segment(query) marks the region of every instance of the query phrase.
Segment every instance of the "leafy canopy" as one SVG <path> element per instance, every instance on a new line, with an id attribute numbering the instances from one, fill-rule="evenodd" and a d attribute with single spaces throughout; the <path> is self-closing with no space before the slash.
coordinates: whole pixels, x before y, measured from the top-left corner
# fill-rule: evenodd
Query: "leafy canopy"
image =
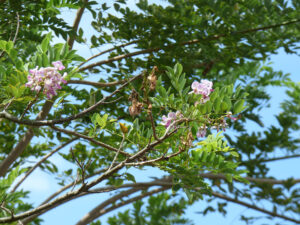
<path id="1" fill-rule="evenodd" d="M 266 62 L 271 54 L 276 54 L 281 47 L 289 54 L 297 54 L 300 37 L 299 1 L 270 0 L 226 1 L 183 0 L 153 1 L 141 0 L 134 4 L 130 1 L 116 0 L 107 2 L 83 0 L 22 1 L 0 0 L 0 183 L 0 223 L 9 224 L 43 224 L 40 216 L 68 201 L 74 201 L 84 195 L 107 192 L 113 194 L 100 202 L 88 215 L 76 215 L 79 224 L 101 224 L 101 216 L 125 205 L 132 204 L 131 208 L 116 214 L 107 220 L 107 224 L 193 224 L 184 214 L 189 205 L 207 201 L 207 206 L 200 214 L 205 215 L 216 210 L 225 215 L 228 201 L 262 212 L 267 218 L 275 218 L 299 224 L 299 179 L 287 177 L 281 180 L 269 176 L 269 162 L 283 159 L 299 157 L 299 137 L 295 134 L 299 132 L 300 96 L 300 86 L 280 71 L 276 71 Z M 23 190 L 22 184 L 37 167 L 55 177 L 61 187 L 37 206 L 28 199 L 29 190 Z M 275 116 L 277 123 L 265 128 L 261 111 L 272 98 L 265 89 L 270 86 L 286 88 L 288 97 L 281 105 L 280 113 Z M 68 163 L 61 168 L 50 157 L 55 153 Z M 72 26 L 67 23 L 64 12 L 69 11 L 76 17 Z M 249 224 L 257 219 L 245 214 L 239 218 Z M 141 170 L 148 180 L 142 182 L 136 174 L 136 170 Z M 248 126 L 252 120 L 257 128 L 252 132 Z M 150 174 L 153 168 L 160 170 L 162 174 Z M 87 57 L 87 48 L 96 53 Z M 210 203 L 217 199 L 217 207 Z"/>

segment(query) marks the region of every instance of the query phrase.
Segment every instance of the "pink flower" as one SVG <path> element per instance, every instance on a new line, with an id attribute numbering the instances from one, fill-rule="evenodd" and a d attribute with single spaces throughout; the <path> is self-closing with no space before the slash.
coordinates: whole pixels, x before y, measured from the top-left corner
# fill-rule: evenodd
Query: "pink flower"
<path id="1" fill-rule="evenodd" d="M 196 134 L 198 138 L 202 138 L 206 136 L 206 132 L 207 126 L 205 125 L 204 124 L 202 128 L 201 126 L 198 130 L 197 134 Z"/>
<path id="2" fill-rule="evenodd" d="M 167 129 L 171 124 L 171 123 L 175 121 L 178 118 L 183 118 L 183 116 L 181 112 L 179 111 L 175 112 L 177 113 L 171 112 L 169 112 L 167 118 L 166 116 L 162 116 L 162 120 L 164 121 L 161 122 L 163 126 L 164 125 Z"/>
<path id="3" fill-rule="evenodd" d="M 200 83 L 196 81 L 193 82 L 191 86 L 191 88 L 194 90 L 190 93 L 201 94 L 205 100 L 206 99 L 207 99 L 210 94 L 213 90 L 212 88 L 213 84 L 211 81 L 205 80 L 201 80 L 201 82 Z"/>
<path id="4" fill-rule="evenodd" d="M 172 112 L 169 112 L 168 115 L 168 117 L 164 116 L 162 118 L 163 121 L 161 122 L 167 129 L 171 124 L 172 122 L 176 120 L 176 113 Z"/>
<path id="5" fill-rule="evenodd" d="M 55 61 L 57 62 L 52 62 L 52 65 L 59 70 L 61 70 L 65 69 L 65 68 L 62 63 L 61 61 Z"/>
<path id="6" fill-rule="evenodd" d="M 48 99 L 50 99 L 57 94 L 56 90 L 61 88 L 60 84 L 62 83 L 66 84 L 66 81 L 63 79 L 68 75 L 65 72 L 62 78 L 61 74 L 57 71 L 65 68 L 61 62 L 57 61 L 58 62 L 53 62 L 54 67 L 49 67 L 37 69 L 39 68 L 37 67 L 34 69 L 29 70 L 29 71 L 31 75 L 28 75 L 28 81 L 25 85 L 26 87 L 30 87 L 33 91 L 39 92 L 42 88 L 43 86 L 43 93 L 46 94 Z"/>

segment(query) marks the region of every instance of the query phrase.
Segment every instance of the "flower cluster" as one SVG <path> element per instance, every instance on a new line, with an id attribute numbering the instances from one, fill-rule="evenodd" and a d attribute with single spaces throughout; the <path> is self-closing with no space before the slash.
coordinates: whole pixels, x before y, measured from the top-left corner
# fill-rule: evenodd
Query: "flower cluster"
<path id="1" fill-rule="evenodd" d="M 221 119 L 216 123 L 212 124 L 212 121 L 208 118 L 206 124 L 202 124 L 198 129 L 196 136 L 199 138 L 202 138 L 206 136 L 208 125 L 210 128 L 219 130 L 220 128 L 224 130 L 225 132 L 225 130 L 228 125 L 226 122 L 225 117 L 226 117 L 234 121 L 235 121 L 239 118 L 232 117 L 232 113 L 228 112 L 225 116 L 221 117 Z M 209 96 L 210 94 L 213 90 L 212 88 L 213 84 L 211 81 L 205 80 L 201 80 L 201 82 L 194 81 L 191 86 L 193 90 L 190 94 L 195 93 L 193 94 L 202 95 L 200 102 L 203 103 L 207 102 L 210 98 Z M 177 119 L 183 117 L 181 113 L 178 110 L 176 113 L 172 112 L 169 112 L 167 116 L 163 116 L 162 118 L 162 122 L 161 123 L 167 128 Z M 194 103 L 199 105 L 199 102 Z"/>
<path id="2" fill-rule="evenodd" d="M 162 120 L 164 121 L 161 122 L 163 126 L 164 125 L 167 129 L 171 124 L 171 123 L 175 121 L 177 118 L 181 118 L 182 117 L 182 113 L 181 115 L 180 111 L 175 112 L 177 113 L 171 112 L 169 112 L 167 118 L 166 116 L 162 116 Z"/>
<path id="3" fill-rule="evenodd" d="M 202 96 L 201 102 L 204 103 L 208 101 L 209 99 L 209 97 L 210 93 L 214 90 L 212 89 L 213 83 L 211 81 L 205 80 L 201 80 L 201 82 L 194 81 L 191 86 L 191 88 L 194 90 L 190 93 L 201 94 Z"/>
<path id="4" fill-rule="evenodd" d="M 62 83 L 66 84 L 67 83 L 64 79 L 68 73 L 64 73 L 63 77 L 58 71 L 65 69 L 61 61 L 57 61 L 52 63 L 53 67 L 39 68 L 37 67 L 34 69 L 29 70 L 29 71 L 31 75 L 28 75 L 28 82 L 24 85 L 27 87 L 31 87 L 32 92 L 33 91 L 40 92 L 43 86 L 43 93 L 46 94 L 48 99 L 50 99 L 57 94 L 56 90 L 61 88 L 60 84 Z"/>
<path id="5" fill-rule="evenodd" d="M 210 93 L 214 90 L 212 88 L 213 84 L 211 81 L 205 80 L 201 80 L 201 82 L 193 81 L 191 88 L 194 90 L 189 94 L 193 93 L 202 95 L 201 102 L 201 103 L 205 103 L 206 102 L 210 99 L 209 97 Z M 171 123 L 175 121 L 178 118 L 182 117 L 182 115 L 178 110 L 176 113 L 172 112 L 169 112 L 167 116 L 163 116 L 162 118 L 162 122 L 161 122 L 167 129 L 171 124 Z M 203 137 L 207 136 L 206 135 L 207 126 L 204 124 L 198 129 L 197 136 L 198 138 Z M 197 104 L 198 104 L 198 102 L 194 103 Z"/>

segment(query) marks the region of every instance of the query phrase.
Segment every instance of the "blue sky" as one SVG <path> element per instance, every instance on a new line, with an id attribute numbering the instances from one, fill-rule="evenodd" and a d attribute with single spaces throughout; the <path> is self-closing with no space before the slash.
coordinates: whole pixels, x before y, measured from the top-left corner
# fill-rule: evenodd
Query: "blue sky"
<path id="1" fill-rule="evenodd" d="M 85 197 L 65 204 L 49 212 L 42 216 L 45 225 L 61 224 L 66 225 L 71 225 L 75 223 L 90 210 L 106 198 L 109 194 L 99 194 Z M 241 206 L 229 203 L 228 214 L 224 217 L 218 213 L 209 214 L 205 217 L 194 212 L 196 212 L 204 209 L 206 205 L 205 201 L 201 201 L 193 205 L 187 212 L 187 217 L 194 221 L 196 225 L 200 224 L 209 225 L 237 225 L 244 224 L 243 222 L 239 222 L 239 216 L 245 213 L 256 216 L 263 215 L 259 213 Z M 53 177 L 37 169 L 22 185 L 22 188 L 33 191 L 30 195 L 30 201 L 37 204 L 58 189 L 59 187 Z M 280 70 L 291 75 L 291 79 L 300 83 L 299 74 L 300 57 L 286 54 L 281 48 L 277 55 L 272 55 L 269 60 L 273 62 L 273 68 L 276 70 Z M 277 178 L 284 179 L 293 176 L 299 179 L 299 172 L 300 168 L 299 163 L 299 159 L 290 159 L 288 160 L 278 161 L 270 163 L 269 164 L 271 168 L 270 175 L 276 176 Z M 285 89 L 276 87 L 271 87 L 267 89 L 272 97 L 271 103 L 272 107 L 263 109 L 262 113 L 263 120 L 267 126 L 277 122 L 276 121 L 273 115 L 280 112 L 280 102 L 286 98 Z M 67 167 L 68 163 L 57 155 L 54 155 L 51 160 L 59 167 Z M 91 54 L 90 50 L 85 46 L 75 45 L 74 49 L 79 49 L 79 52 L 82 56 L 89 57 Z M 69 23 L 72 23 L 74 13 L 71 14 L 65 10 L 63 17 L 66 18 Z M 137 172 L 138 180 L 140 181 L 145 180 L 145 172 Z M 91 18 L 89 13 L 85 13 L 85 19 L 81 24 L 82 27 L 88 26 L 84 21 L 87 21 Z M 155 169 L 151 169 L 149 174 L 160 174 L 160 172 Z M 263 224 L 264 220 L 259 220 L 256 224 Z M 106 219 L 102 219 L 104 225 Z M 255 127 L 251 127 L 250 129 L 255 129 Z M 292 224 L 286 222 L 283 224 Z M 131 5 L 133 1 L 129 1 Z M 59 39 L 54 40 L 59 42 Z"/>

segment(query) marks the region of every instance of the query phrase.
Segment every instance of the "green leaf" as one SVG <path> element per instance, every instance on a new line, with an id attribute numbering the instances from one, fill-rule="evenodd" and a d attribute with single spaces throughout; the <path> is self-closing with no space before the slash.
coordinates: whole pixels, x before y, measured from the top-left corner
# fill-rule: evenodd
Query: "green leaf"
<path id="1" fill-rule="evenodd" d="M 175 77 L 179 77 L 181 74 L 183 70 L 183 68 L 181 64 L 177 63 L 176 64 L 174 67 L 174 71 Z"/>
<path id="2" fill-rule="evenodd" d="M 49 66 L 49 62 L 48 57 L 44 52 L 42 55 L 42 61 L 43 67 L 45 67 Z"/>
<path id="3" fill-rule="evenodd" d="M 218 97 L 215 101 L 213 105 L 215 113 L 219 113 L 221 108 L 221 99 Z"/>
<path id="4" fill-rule="evenodd" d="M 7 42 L 3 40 L 0 40 L 0 49 L 2 50 L 6 50 L 6 46 Z"/>
<path id="5" fill-rule="evenodd" d="M 63 46 L 62 51 L 61 49 L 60 55 L 62 59 L 65 58 L 65 57 L 68 53 L 69 52 L 69 48 L 68 43 L 65 43 Z"/>
<path id="6" fill-rule="evenodd" d="M 47 50 L 51 39 L 52 33 L 50 33 L 52 32 L 48 33 L 42 41 L 41 45 L 41 49 L 43 53 L 46 53 Z"/>
<path id="7" fill-rule="evenodd" d="M 129 173 L 125 173 L 124 175 L 126 179 L 135 183 L 136 183 L 135 177 L 131 174 Z"/>
<path id="8" fill-rule="evenodd" d="M 207 113 L 211 113 L 213 105 L 210 101 L 209 101 L 205 103 L 205 105 Z"/>
<path id="9" fill-rule="evenodd" d="M 244 108 L 244 104 L 245 100 L 243 99 L 239 100 L 234 104 L 234 106 L 233 110 L 234 114 L 237 114 L 241 112 Z"/>
<path id="10" fill-rule="evenodd" d="M 113 4 L 115 5 L 113 5 L 115 10 L 118 11 L 119 11 L 120 7 L 120 5 L 116 3 Z"/>
<path id="11" fill-rule="evenodd" d="M 213 102 L 214 102 L 217 97 L 218 97 L 219 93 L 219 88 L 218 87 L 215 89 L 214 90 L 210 96 L 208 97 L 210 97 L 210 101 Z"/>
<path id="12" fill-rule="evenodd" d="M 11 48 L 12 50 L 14 46 L 14 43 L 12 41 L 8 41 L 7 43 L 6 41 L 6 51 L 9 52 L 10 52 Z"/>
<path id="13" fill-rule="evenodd" d="M 239 156 L 239 154 L 238 153 L 234 151 L 230 151 L 230 154 L 233 156 L 238 158 Z"/>
<path id="14" fill-rule="evenodd" d="M 103 115 L 103 117 L 99 116 L 101 115 L 99 114 L 96 115 L 96 120 L 98 124 L 101 128 L 101 129 L 105 128 L 106 124 L 107 124 L 107 120 L 108 116 L 107 114 Z"/>

